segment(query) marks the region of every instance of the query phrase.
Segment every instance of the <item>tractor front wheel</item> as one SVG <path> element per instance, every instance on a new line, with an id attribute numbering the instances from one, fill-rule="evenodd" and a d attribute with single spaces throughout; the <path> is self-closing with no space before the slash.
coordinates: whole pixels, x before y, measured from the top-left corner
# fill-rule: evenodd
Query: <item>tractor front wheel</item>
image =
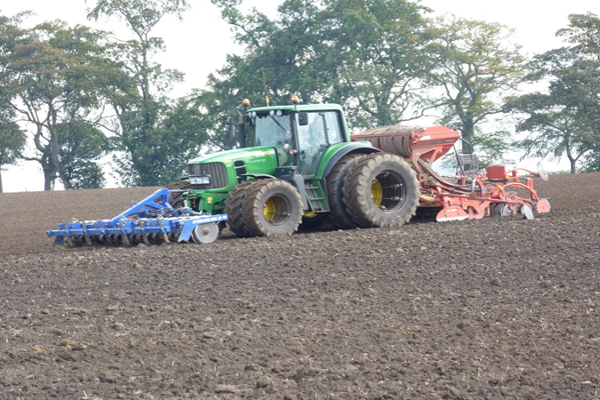
<path id="1" fill-rule="evenodd" d="M 177 209 L 183 207 L 183 201 L 182 194 L 187 191 L 191 188 L 189 181 L 178 181 L 168 185 L 167 188 L 172 191 L 169 200 L 169 202 L 173 208 Z"/>
<path id="2" fill-rule="evenodd" d="M 241 213 L 243 221 L 251 236 L 277 236 L 290 235 L 297 230 L 302 218 L 302 200 L 298 191 L 291 183 L 277 179 L 262 179 L 252 181 L 245 193 L 241 206 Z"/>
<path id="3" fill-rule="evenodd" d="M 420 195 L 419 186 L 415 173 L 408 164 L 399 156 L 387 153 L 376 153 L 361 158 L 349 171 L 345 179 L 343 187 L 344 203 L 349 214 L 357 225 L 362 228 L 399 226 L 409 221 L 411 217 L 415 215 Z"/>
<path id="4" fill-rule="evenodd" d="M 247 190 L 254 181 L 255 180 L 246 180 L 248 181 L 243 181 L 235 186 L 225 202 L 225 207 L 224 211 L 228 216 L 227 224 L 233 233 L 240 237 L 247 237 L 251 235 L 243 220 L 242 213 L 242 206 L 245 196 Z"/>

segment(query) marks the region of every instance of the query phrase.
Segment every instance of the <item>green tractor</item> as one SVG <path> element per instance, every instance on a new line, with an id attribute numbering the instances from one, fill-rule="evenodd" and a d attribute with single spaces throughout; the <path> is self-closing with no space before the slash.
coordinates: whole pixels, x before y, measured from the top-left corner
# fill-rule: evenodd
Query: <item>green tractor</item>
<path id="1" fill-rule="evenodd" d="M 367 142 L 351 140 L 342 106 L 334 104 L 299 104 L 295 99 L 291 105 L 249 108 L 245 102 L 246 115 L 241 115 L 237 130 L 230 124 L 230 138 L 234 149 L 205 155 L 189 161 L 189 182 L 181 182 L 170 203 L 191 208 L 195 211 L 211 214 L 228 214 L 228 224 L 231 231 L 240 237 L 289 235 L 296 231 L 301 223 L 312 223 L 327 218 L 338 228 L 394 226 L 406 223 L 414 214 L 419 201 L 419 185 L 415 173 L 409 164 L 397 155 L 382 152 Z"/>

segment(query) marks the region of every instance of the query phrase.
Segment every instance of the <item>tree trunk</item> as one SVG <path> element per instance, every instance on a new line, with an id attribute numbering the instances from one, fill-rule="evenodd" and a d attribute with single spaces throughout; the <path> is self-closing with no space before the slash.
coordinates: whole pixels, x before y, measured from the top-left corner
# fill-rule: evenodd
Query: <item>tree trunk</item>
<path id="1" fill-rule="evenodd" d="M 572 159 L 570 161 L 570 172 L 571 174 L 575 174 L 577 173 L 576 168 L 576 161 L 578 160 Z"/>
<path id="2" fill-rule="evenodd" d="M 50 132 L 51 140 L 50 160 L 51 164 L 58 173 L 59 177 L 63 184 L 65 190 L 71 189 L 71 185 L 69 179 L 65 173 L 64 169 L 59 159 L 59 148 L 58 137 L 55 132 Z"/>
<path id="3" fill-rule="evenodd" d="M 478 169 L 478 163 L 474 162 L 474 159 L 473 159 L 475 152 L 472 145 L 472 141 L 474 134 L 474 124 L 472 119 L 463 119 L 463 129 L 461 130 L 461 134 L 463 141 L 461 145 L 461 152 L 464 156 L 463 163 L 464 161 L 463 168 L 464 171 L 473 171 Z M 470 157 L 466 155 L 472 155 Z"/>
<path id="4" fill-rule="evenodd" d="M 466 141 L 472 146 L 472 141 L 474 134 L 474 125 L 473 121 L 469 119 L 466 119 L 462 121 L 463 123 L 463 128 L 461 131 L 462 139 Z M 470 146 L 466 146 L 463 141 L 462 150 L 462 154 L 468 154 L 474 151 Z"/>
<path id="5" fill-rule="evenodd" d="M 53 171 L 47 168 L 42 168 L 44 177 L 44 191 L 50 191 L 52 190 L 53 182 Z"/>
<path id="6" fill-rule="evenodd" d="M 0 193 L 4 193 L 3 190 L 2 172 L 1 165 L 0 167 Z"/>

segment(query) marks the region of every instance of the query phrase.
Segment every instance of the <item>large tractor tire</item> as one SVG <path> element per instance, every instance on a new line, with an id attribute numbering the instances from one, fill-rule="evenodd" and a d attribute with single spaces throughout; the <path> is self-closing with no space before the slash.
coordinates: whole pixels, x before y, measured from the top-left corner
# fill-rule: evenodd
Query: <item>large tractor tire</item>
<path id="1" fill-rule="evenodd" d="M 171 197 L 169 198 L 169 202 L 173 208 L 182 208 L 184 204 L 183 205 L 182 191 L 187 191 L 191 188 L 191 184 L 187 181 L 177 181 L 166 186 L 170 190 L 175 190 L 175 192 L 171 193 Z"/>
<path id="2" fill-rule="evenodd" d="M 302 218 L 302 199 L 297 189 L 289 182 L 277 179 L 261 179 L 252 181 L 245 193 L 241 206 L 242 218 L 251 236 L 277 236 L 290 235 L 297 230 Z"/>
<path id="3" fill-rule="evenodd" d="M 420 196 L 419 185 L 414 171 L 403 159 L 396 155 L 387 153 L 376 153 L 364 157 L 351 167 L 345 179 L 343 187 L 343 199 L 347 211 L 357 225 L 362 228 L 399 226 L 409 221 L 411 217 L 415 215 L 418 202 Z"/>
<path id="4" fill-rule="evenodd" d="M 225 207 L 224 211 L 228 216 L 227 224 L 233 233 L 240 237 L 247 237 L 252 236 L 245 224 L 242 217 L 242 205 L 247 190 L 254 181 L 255 180 L 246 180 L 236 185 L 229 195 L 225 202 Z"/>
<path id="5" fill-rule="evenodd" d="M 344 180 L 347 175 L 350 168 L 356 164 L 360 158 L 366 157 L 364 154 L 350 154 L 341 158 L 332 170 L 327 177 L 327 184 L 328 198 L 330 210 L 329 216 L 333 224 L 339 228 L 344 229 L 352 229 L 358 226 L 347 211 L 343 199 L 343 190 Z"/>

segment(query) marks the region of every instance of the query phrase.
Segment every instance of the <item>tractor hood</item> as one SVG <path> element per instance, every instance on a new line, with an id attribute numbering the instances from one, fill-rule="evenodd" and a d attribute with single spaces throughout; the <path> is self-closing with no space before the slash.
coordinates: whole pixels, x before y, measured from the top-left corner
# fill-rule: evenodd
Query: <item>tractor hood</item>
<path id="1" fill-rule="evenodd" d="M 259 164 L 257 165 L 269 164 L 273 171 L 277 164 L 277 156 L 276 151 L 273 147 L 265 146 L 261 147 L 246 148 L 217 152 L 198 157 L 194 159 L 190 160 L 188 164 L 199 164 L 219 162 L 223 163 L 228 167 L 233 166 L 236 161 L 240 161 L 246 164 Z"/>
<path id="2" fill-rule="evenodd" d="M 263 147 L 246 148 L 217 152 L 199 157 L 189 161 L 188 166 L 190 178 L 204 176 L 210 176 L 210 185 L 206 186 L 198 186 L 192 183 L 192 188 L 199 189 L 215 189 L 220 188 L 228 191 L 232 190 L 234 185 L 245 175 L 259 174 L 274 175 L 278 164 L 278 154 L 274 147 L 263 146 Z"/>

